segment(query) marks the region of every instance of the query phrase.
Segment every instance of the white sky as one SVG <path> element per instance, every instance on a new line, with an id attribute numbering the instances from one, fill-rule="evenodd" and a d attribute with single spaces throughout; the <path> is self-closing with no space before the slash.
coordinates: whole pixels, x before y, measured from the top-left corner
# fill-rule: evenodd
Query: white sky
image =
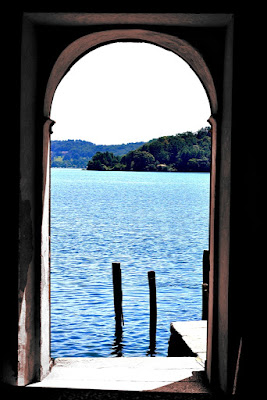
<path id="1" fill-rule="evenodd" d="M 73 66 L 60 83 L 55 93 L 51 110 L 51 117 L 56 123 L 53 127 L 52 140 L 80 139 L 90 141 L 96 144 L 117 144 L 141 141 L 146 141 L 166 135 L 171 135 L 187 131 L 194 132 L 201 128 L 209 125 L 207 121 L 211 114 L 209 102 L 205 91 L 199 79 L 186 62 L 175 54 L 157 46 L 146 43 L 128 43 L 122 42 L 105 45 L 90 52 L 82 58 Z"/>

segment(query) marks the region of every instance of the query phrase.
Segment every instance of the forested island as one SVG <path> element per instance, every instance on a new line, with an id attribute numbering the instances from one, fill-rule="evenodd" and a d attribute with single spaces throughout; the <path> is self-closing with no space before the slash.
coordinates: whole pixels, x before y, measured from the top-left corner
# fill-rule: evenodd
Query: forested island
<path id="1" fill-rule="evenodd" d="M 170 136 L 164 136 L 150 141 L 131 151 L 124 155 L 117 155 L 109 151 L 97 152 L 88 163 L 87 170 L 110 171 L 152 171 L 175 172 L 206 172 L 210 171 L 211 141 L 211 132 L 209 127 L 200 129 L 197 133 L 187 132 Z"/>

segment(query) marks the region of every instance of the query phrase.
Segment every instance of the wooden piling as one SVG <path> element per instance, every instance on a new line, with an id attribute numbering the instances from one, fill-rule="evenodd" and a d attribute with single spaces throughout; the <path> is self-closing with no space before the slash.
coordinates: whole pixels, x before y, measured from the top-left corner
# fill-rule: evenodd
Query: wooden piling
<path id="1" fill-rule="evenodd" d="M 114 300 L 115 322 L 115 334 L 117 337 L 121 336 L 122 332 L 123 319 L 122 300 L 122 293 L 121 276 L 121 272 L 120 263 L 112 263 L 113 283 Z"/>
<path id="2" fill-rule="evenodd" d="M 148 271 L 149 293 L 150 291 L 150 355 L 154 354 L 156 345 L 156 335 L 157 315 L 156 290 L 155 271 Z"/>

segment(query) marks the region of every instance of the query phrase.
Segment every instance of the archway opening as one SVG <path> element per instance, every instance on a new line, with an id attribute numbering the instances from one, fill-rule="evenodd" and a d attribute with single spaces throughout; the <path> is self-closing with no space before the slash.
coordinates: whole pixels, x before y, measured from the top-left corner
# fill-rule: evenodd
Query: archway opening
<path id="1" fill-rule="evenodd" d="M 139 173 L 116 171 L 103 173 L 84 171 L 73 171 L 57 170 L 54 178 L 52 171 L 52 221 L 51 225 L 52 247 L 52 315 L 52 346 L 64 345 L 59 353 L 52 351 L 52 356 L 111 356 L 113 349 L 118 356 L 118 346 L 112 347 L 112 335 L 114 331 L 113 302 L 110 265 L 112 261 L 121 261 L 123 270 L 123 303 L 125 322 L 123 345 L 124 355 L 146 355 L 149 346 L 148 337 L 148 292 L 146 270 L 153 268 L 157 275 L 158 307 L 158 328 L 156 353 L 161 356 L 167 355 L 167 350 L 170 321 L 201 319 L 202 251 L 208 247 L 209 215 L 209 177 L 208 173 L 184 172 L 168 174 L 145 172 Z M 128 89 L 126 84 L 134 81 L 134 75 L 124 66 L 120 73 L 127 71 L 128 78 L 123 86 L 122 102 L 117 108 L 120 113 L 115 114 L 116 122 L 124 113 L 132 121 L 123 105 L 127 105 L 140 125 L 140 115 L 144 110 L 148 121 L 157 121 L 149 137 L 144 137 L 145 131 L 136 139 L 127 139 L 121 131 L 121 140 L 125 142 L 143 138 L 145 142 L 156 137 L 164 137 L 161 150 L 167 152 L 170 137 L 187 130 L 195 132 L 204 126 L 193 128 L 166 128 L 167 123 L 172 116 L 179 117 L 178 97 L 168 102 L 169 118 L 165 116 L 165 123 L 157 133 L 153 133 L 160 125 L 156 117 L 170 98 L 158 95 L 160 77 L 164 76 L 166 88 L 168 73 L 162 66 L 162 75 L 158 70 L 149 89 L 144 90 L 144 81 L 139 87 L 139 96 L 134 99 L 139 112 L 133 113 L 134 105 L 128 103 L 133 99 L 134 86 Z M 91 95 L 91 105 L 84 101 L 85 108 L 89 108 L 91 121 L 97 113 L 91 109 L 97 103 L 103 119 L 112 103 L 118 86 L 107 92 L 107 81 L 103 85 L 103 79 L 111 69 L 110 64 L 102 63 L 103 71 L 99 82 L 93 74 L 87 73 L 92 78 L 91 85 L 97 81 L 98 97 Z M 57 94 L 74 70 L 74 66 L 61 82 L 54 96 L 51 118 L 57 120 L 54 129 L 55 140 L 60 122 L 53 108 L 57 100 Z M 196 154 L 205 131 L 196 134 L 189 134 L 178 138 L 190 142 Z M 193 74 L 203 91 L 202 101 L 206 103 L 205 122 L 211 114 L 208 98 L 198 78 L 187 65 L 189 72 Z M 134 43 L 134 46 L 148 46 L 178 59 L 177 55 L 159 47 L 145 43 Z M 180 106 L 189 100 L 192 118 L 192 92 L 187 88 Z M 141 105 L 140 101 L 149 91 L 153 91 L 152 99 L 156 100 L 150 110 L 151 98 Z M 190 303 L 194 295 L 198 302 L 197 310 L 191 307 L 190 317 Z M 143 74 L 146 64 L 144 54 L 139 63 Z M 87 342 L 89 338 L 102 348 L 101 352 Z M 106 47 L 110 48 L 116 44 L 109 44 L 93 51 L 88 56 Z M 153 77 L 151 66 L 145 79 Z M 102 122 L 99 116 L 95 127 L 96 131 Z M 85 194 L 85 198 L 76 201 L 81 192 Z M 53 201 L 61 199 L 60 203 L 53 208 Z M 164 345 L 159 344 L 159 337 L 162 333 Z M 191 156 L 191 165 L 199 158 Z M 75 115 L 75 129 L 80 118 Z M 123 119 L 126 129 L 132 126 Z M 82 354 L 76 347 L 81 342 Z M 102 145 L 99 130 L 96 136 Z M 70 111 L 65 108 L 64 115 L 69 115 Z M 69 184 L 63 189 L 60 182 Z M 114 116 L 114 111 L 109 114 L 111 120 Z M 132 94 L 127 100 L 127 90 Z M 62 304 L 68 308 L 61 311 Z M 172 89 L 177 90 L 172 80 Z M 200 220 L 205 213 L 205 222 Z M 130 43 L 119 43 L 125 47 Z M 182 205 L 187 205 L 188 209 L 182 209 Z M 129 240 L 126 245 L 125 233 Z M 208 145 L 210 135 L 206 135 Z M 71 218 L 71 210 L 76 210 Z M 102 83 L 104 91 L 99 90 Z M 187 228 L 194 227 L 194 232 Z M 185 302 L 178 302 L 182 297 Z M 131 321 L 127 316 L 134 316 Z M 176 317 L 167 313 L 173 312 Z M 120 196 L 120 204 L 116 203 Z M 64 205 L 65 213 L 61 213 Z M 95 197 L 97 186 L 99 190 Z M 90 334 L 91 327 L 95 328 Z"/>

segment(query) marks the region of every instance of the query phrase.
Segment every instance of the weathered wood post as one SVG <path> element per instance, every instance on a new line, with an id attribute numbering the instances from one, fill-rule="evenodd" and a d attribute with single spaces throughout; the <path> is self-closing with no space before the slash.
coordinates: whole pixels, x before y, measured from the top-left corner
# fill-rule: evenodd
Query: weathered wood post
<path id="1" fill-rule="evenodd" d="M 210 270 L 209 261 L 209 251 L 204 249 L 203 254 L 203 275 L 202 294 L 202 320 L 207 320 L 208 316 L 208 302 L 209 284 L 209 268 Z"/>
<path id="2" fill-rule="evenodd" d="M 151 355 L 154 354 L 156 345 L 156 335 L 157 315 L 156 292 L 156 290 L 155 271 L 148 271 L 148 277 L 150 296 L 150 350 L 149 352 Z"/>
<path id="3" fill-rule="evenodd" d="M 121 276 L 121 272 L 120 263 L 112 263 L 113 282 L 114 300 L 115 322 L 115 333 L 116 337 L 121 337 L 122 333 L 123 316 L 122 303 L 122 295 Z"/>

